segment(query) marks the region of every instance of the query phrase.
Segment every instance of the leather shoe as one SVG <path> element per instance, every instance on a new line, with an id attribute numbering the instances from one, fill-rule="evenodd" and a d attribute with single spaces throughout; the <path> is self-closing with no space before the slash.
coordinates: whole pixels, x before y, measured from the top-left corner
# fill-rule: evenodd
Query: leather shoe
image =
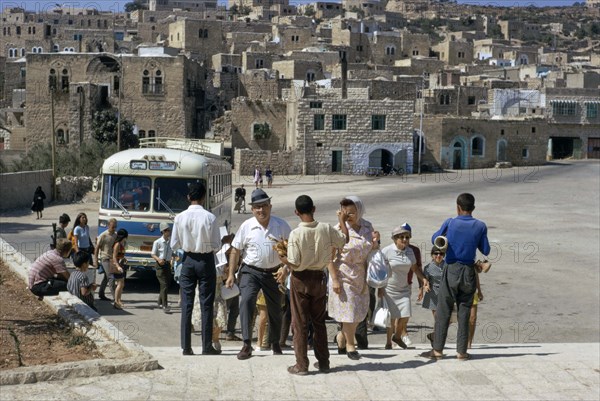
<path id="1" fill-rule="evenodd" d="M 319 362 L 318 361 L 314 363 L 314 367 L 319 370 L 320 373 L 330 373 L 330 368 L 329 366 L 325 366 L 321 367 Z"/>
<path id="2" fill-rule="evenodd" d="M 220 350 L 218 350 L 212 346 L 202 351 L 202 355 L 220 355 L 222 351 Z"/>
<path id="3" fill-rule="evenodd" d="M 104 295 L 99 295 L 99 299 L 105 301 L 110 301 L 110 299 Z"/>
<path id="4" fill-rule="evenodd" d="M 185 357 L 186 356 L 194 355 L 194 353 L 192 349 L 190 348 L 188 349 L 184 349 L 182 353 Z"/>
<path id="5" fill-rule="evenodd" d="M 237 355 L 237 359 L 241 360 L 245 360 L 250 358 L 252 355 L 252 348 L 250 345 L 246 344 L 244 344 L 241 350 Z"/>
<path id="6" fill-rule="evenodd" d="M 396 338 L 395 335 L 392 335 L 391 340 L 401 347 L 401 348 L 406 349 L 407 349 L 407 346 L 403 340 L 399 338 Z"/>
<path id="7" fill-rule="evenodd" d="M 305 370 L 301 370 L 297 365 L 293 365 L 288 367 L 287 370 L 290 374 L 301 375 L 307 375 L 309 371 Z"/>
<path id="8" fill-rule="evenodd" d="M 272 346 L 273 355 L 283 355 L 283 353 L 281 347 L 278 343 L 273 343 Z"/>
<path id="9" fill-rule="evenodd" d="M 359 360 L 361 357 L 360 353 L 356 351 L 348 351 L 347 354 L 348 358 L 352 360 Z"/>

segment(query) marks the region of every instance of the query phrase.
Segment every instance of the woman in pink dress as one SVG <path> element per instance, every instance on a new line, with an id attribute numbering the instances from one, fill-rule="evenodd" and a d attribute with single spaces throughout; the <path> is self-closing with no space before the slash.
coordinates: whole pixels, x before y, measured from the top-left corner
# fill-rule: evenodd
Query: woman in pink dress
<path id="1" fill-rule="evenodd" d="M 341 324 L 341 332 L 337 333 L 335 339 L 338 345 L 338 353 L 346 353 L 349 358 L 355 360 L 360 359 L 360 354 L 356 351 L 355 340 L 356 327 L 367 315 L 369 308 L 369 290 L 366 280 L 367 257 L 370 251 L 379 247 L 379 233 L 373 230 L 372 224 L 362 218 L 365 211 L 362 201 L 357 196 L 347 196 L 340 203 L 341 209 L 338 213 L 341 221 L 345 222 L 344 227 L 339 224 L 335 227 L 340 229 L 349 239 L 330 267 L 328 309 L 329 315 Z"/>

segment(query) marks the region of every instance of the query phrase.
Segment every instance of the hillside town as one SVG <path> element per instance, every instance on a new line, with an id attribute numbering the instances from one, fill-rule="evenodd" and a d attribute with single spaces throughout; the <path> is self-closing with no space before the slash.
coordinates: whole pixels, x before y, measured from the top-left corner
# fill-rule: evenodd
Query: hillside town
<path id="1" fill-rule="evenodd" d="M 256 164 L 270 165 L 277 174 L 363 174 L 370 171 L 411 173 L 457 169 L 489 168 L 501 164 L 517 166 L 541 165 L 550 160 L 600 158 L 600 0 L 589 0 L 566 7 L 543 8 L 460 5 L 453 2 L 426 0 L 347 0 L 293 5 L 287 0 L 230 0 L 226 8 L 213 0 L 137 0 L 120 13 L 58 5 L 42 10 L 3 8 L 0 43 L 0 153 L 25 154 L 38 144 L 54 141 L 58 149 L 76 149 L 93 138 L 94 119 L 104 111 L 130 122 L 138 139 L 169 137 L 217 140 L 238 174 L 251 174 Z"/>

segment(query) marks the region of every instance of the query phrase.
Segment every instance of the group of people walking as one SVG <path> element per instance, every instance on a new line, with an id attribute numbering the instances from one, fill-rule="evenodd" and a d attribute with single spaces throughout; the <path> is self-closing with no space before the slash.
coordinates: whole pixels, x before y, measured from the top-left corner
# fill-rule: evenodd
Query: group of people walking
<path id="1" fill-rule="evenodd" d="M 361 359 L 355 340 L 360 337 L 357 328 L 366 321 L 370 306 L 370 291 L 366 281 L 367 259 L 370 253 L 380 247 L 380 233 L 364 218 L 365 206 L 357 196 L 346 196 L 341 200 L 336 227 L 315 220 L 315 205 L 308 195 L 299 196 L 295 202 L 295 213 L 301 221 L 293 230 L 286 221 L 272 214 L 271 197 L 260 187 L 252 192 L 250 205 L 253 216 L 242 223 L 232 242 L 224 287 L 231 288 L 237 283 L 241 295 L 239 312 L 243 344 L 236 358 L 243 360 L 252 357 L 252 324 L 259 292 L 264 296 L 268 314 L 270 347 L 274 355 L 283 354 L 279 341 L 282 322 L 281 289 L 289 275 L 291 314 L 296 364 L 288 368 L 289 373 L 303 375 L 309 371 L 307 354 L 309 325 L 312 332 L 312 343 L 317 361 L 314 367 L 323 373 L 330 370 L 328 342 L 325 321 L 327 314 L 340 324 L 340 329 L 334 339 L 338 346 L 338 352 L 353 360 Z M 449 263 L 446 268 L 440 262 L 441 276 L 431 269 L 424 275 L 409 244 L 411 229 L 407 223 L 394 228 L 391 233 L 393 243 L 381 250 L 391 267 L 391 277 L 386 287 L 377 291 L 377 296 L 386 299 L 395 322 L 387 338 L 406 349 L 406 323 L 411 314 L 409 272 L 414 272 L 423 290 L 420 297 L 439 287 L 435 328 L 432 344 L 434 349 L 421 355 L 428 358 L 439 358 L 445 342 L 453 303 L 457 303 L 459 318 L 458 358 L 467 359 L 466 340 L 463 347 L 463 332 L 468 332 L 469 313 L 476 288 L 475 256 L 477 249 L 485 255 L 489 253 L 486 225 L 470 216 L 474 206 L 474 196 L 462 193 L 457 200 L 458 217 L 446 221 L 432 239 L 443 233 L 448 237 Z M 175 219 L 172 248 L 182 247 L 184 254 L 182 274 L 188 278 L 183 287 L 183 308 L 181 326 L 181 343 L 184 356 L 193 354 L 190 335 L 193 289 L 198 283 L 202 317 L 202 354 L 220 354 L 211 344 L 215 286 L 223 284 L 216 281 L 213 254 L 221 247 L 214 216 L 201 207 L 206 190 L 201 185 L 191 188 L 189 197 L 192 205 Z M 435 252 L 434 261 L 442 259 L 443 252 Z M 287 244 L 284 252 L 277 251 L 284 240 Z M 428 303 L 434 302 L 429 294 Z"/>
<path id="2" fill-rule="evenodd" d="M 309 330 L 312 335 L 312 346 L 317 360 L 314 366 L 320 372 L 330 371 L 330 358 L 325 320 L 328 315 L 339 323 L 339 330 L 333 339 L 340 353 L 353 360 L 362 358 L 357 348 L 366 348 L 367 318 L 375 296 L 387 303 L 393 323 L 387 333 L 386 349 L 392 349 L 392 342 L 403 348 L 411 345 L 407 333 L 407 323 L 411 313 L 411 282 L 413 274 L 419 282 L 419 300 L 423 299 L 423 307 L 433 310 L 435 319 L 434 331 L 428 335 L 433 349 L 420 355 L 426 358 L 437 359 L 442 357 L 452 310 L 456 307 L 458 318 L 457 359 L 468 360 L 470 314 L 476 293 L 481 298 L 475 263 L 476 251 L 486 255 L 490 252 L 486 224 L 472 217 L 476 202 L 472 194 L 464 193 L 457 197 L 457 216 L 446 220 L 432 238 L 432 244 L 439 235 L 447 238 L 447 250 L 432 247 L 432 261 L 422 270 L 419 249 L 409 244 L 413 229 L 406 222 L 391 230 L 391 244 L 381 249 L 381 235 L 365 217 L 365 206 L 360 198 L 350 195 L 341 198 L 335 227 L 315 219 L 316 206 L 308 195 L 301 195 L 295 201 L 295 213 L 300 222 L 293 230 L 286 221 L 272 214 L 271 197 L 260 187 L 252 192 L 250 204 L 252 217 L 243 222 L 235 235 L 221 238 L 215 215 L 205 209 L 206 187 L 200 182 L 190 185 L 188 195 L 190 207 L 175 217 L 172 229 L 167 223 L 160 224 L 161 237 L 155 241 L 152 252 L 160 285 L 159 305 L 168 312 L 167 293 L 169 287 L 172 255 L 180 255 L 179 283 L 181 290 L 181 346 L 183 355 L 193 355 L 191 340 L 192 316 L 196 294 L 199 298 L 202 338 L 202 355 L 218 355 L 222 350 L 214 345 L 215 298 L 222 301 L 220 292 L 238 285 L 240 294 L 239 313 L 243 345 L 236 358 L 243 360 L 252 357 L 252 329 L 259 291 L 264 296 L 268 318 L 270 348 L 275 355 L 282 354 L 280 339 L 282 323 L 282 291 L 288 284 L 294 351 L 297 362 L 287 369 L 291 374 L 304 375 L 309 370 L 308 349 Z M 72 242 L 64 238 L 58 239 L 56 248 L 37 259 L 30 270 L 30 290 L 40 297 L 57 293 L 64 287 L 60 282 L 70 279 L 62 258 L 75 251 L 76 268 L 85 271 L 93 263 L 106 272 L 99 289 L 100 299 L 106 299 L 105 290 L 109 285 L 117 310 L 123 307 L 121 296 L 124 284 L 124 250 L 128 233 L 112 219 L 94 247 L 90 240 L 86 214 L 80 213 L 76 219 Z M 380 250 L 389 266 L 391 274 L 386 286 L 377 290 L 369 288 L 366 278 L 369 254 Z M 88 303 L 95 286 L 77 275 L 75 284 L 65 286 Z M 228 263 L 217 273 L 214 255 L 228 243 Z M 61 235 L 70 219 L 61 217 Z"/>

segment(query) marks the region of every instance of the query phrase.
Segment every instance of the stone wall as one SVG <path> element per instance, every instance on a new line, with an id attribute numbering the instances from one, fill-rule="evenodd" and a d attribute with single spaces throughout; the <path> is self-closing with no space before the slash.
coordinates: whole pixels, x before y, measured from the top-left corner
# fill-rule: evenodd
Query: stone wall
<path id="1" fill-rule="evenodd" d="M 294 151 L 289 151 L 273 152 L 265 150 L 235 149 L 234 158 L 234 172 L 239 178 L 241 182 L 245 181 L 245 177 L 253 177 L 255 167 L 258 166 L 264 174 L 265 167 L 269 165 L 273 171 L 275 181 L 277 175 L 294 175 L 302 173 L 302 168 L 303 156 L 302 152 Z"/>
<path id="2" fill-rule="evenodd" d="M 93 177 L 88 177 L 84 176 L 80 177 L 68 176 L 58 178 L 56 182 L 58 199 L 65 202 L 71 203 L 82 199 L 87 192 L 91 190 L 93 182 Z"/>
<path id="3" fill-rule="evenodd" d="M 0 196 L 0 210 L 15 208 L 19 208 L 30 207 L 33 199 L 33 195 L 37 187 L 41 186 L 47 197 L 45 203 L 52 201 L 52 170 L 40 170 L 38 171 L 32 171 L 0 174 L 0 188 L 2 188 L 2 196 Z"/>

